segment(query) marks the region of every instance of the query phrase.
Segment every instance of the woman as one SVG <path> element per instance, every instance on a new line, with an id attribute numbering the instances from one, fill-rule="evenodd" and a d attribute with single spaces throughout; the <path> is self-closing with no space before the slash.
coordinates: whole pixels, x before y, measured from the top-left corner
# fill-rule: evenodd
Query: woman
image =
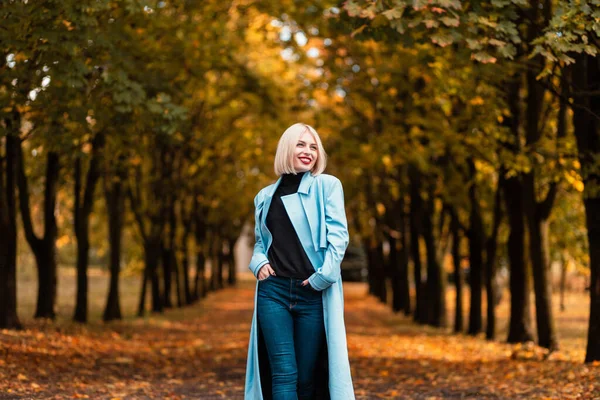
<path id="1" fill-rule="evenodd" d="M 336 177 L 322 173 L 326 165 L 326 155 L 318 134 L 311 126 L 298 123 L 288 128 L 280 139 L 275 157 L 275 173 L 280 176 L 277 182 L 262 189 L 255 198 L 255 246 L 249 268 L 258 279 L 248 353 L 245 392 L 245 400 L 303 400 L 314 399 L 353 400 L 354 396 L 348 358 L 343 312 L 343 292 L 339 268 L 349 241 L 342 185 Z"/>

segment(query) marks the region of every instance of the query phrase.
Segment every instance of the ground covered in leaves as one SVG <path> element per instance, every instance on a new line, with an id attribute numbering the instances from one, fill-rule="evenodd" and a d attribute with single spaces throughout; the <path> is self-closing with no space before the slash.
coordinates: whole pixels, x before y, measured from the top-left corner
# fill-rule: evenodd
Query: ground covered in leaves
<path id="1" fill-rule="evenodd" d="M 0 399 L 21 398 L 46 399 L 80 398 L 125 399 L 242 399 L 247 345 L 253 303 L 254 284 L 249 277 L 243 276 L 238 288 L 229 288 L 213 294 L 199 304 L 183 309 L 168 310 L 164 315 L 141 318 L 128 318 L 121 322 L 105 324 L 94 321 L 84 327 L 64 320 L 53 323 L 25 319 L 26 329 L 22 331 L 0 331 Z M 348 282 L 345 286 L 347 331 L 353 377 L 357 398 L 362 399 L 600 399 L 600 365 L 583 365 L 584 339 L 568 342 L 566 349 L 548 357 L 537 347 L 513 346 L 414 325 L 409 318 L 391 313 L 388 308 L 365 294 L 367 286 Z"/>

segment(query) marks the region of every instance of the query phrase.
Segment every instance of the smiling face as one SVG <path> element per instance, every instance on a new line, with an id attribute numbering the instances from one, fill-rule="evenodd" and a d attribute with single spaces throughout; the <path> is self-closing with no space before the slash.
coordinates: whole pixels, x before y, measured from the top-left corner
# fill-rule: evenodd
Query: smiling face
<path id="1" fill-rule="evenodd" d="M 318 156 L 318 148 L 314 137 L 309 131 L 305 131 L 299 138 L 294 151 L 294 158 L 293 163 L 295 171 L 299 173 L 311 170 L 315 164 Z"/>

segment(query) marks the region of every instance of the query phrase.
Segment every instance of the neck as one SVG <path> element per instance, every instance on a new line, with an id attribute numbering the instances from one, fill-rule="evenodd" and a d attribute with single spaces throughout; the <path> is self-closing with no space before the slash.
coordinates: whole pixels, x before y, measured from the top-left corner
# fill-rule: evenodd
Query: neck
<path id="1" fill-rule="evenodd" d="M 307 171 L 300 171 L 295 174 L 290 173 L 286 173 L 281 175 L 282 179 L 283 182 L 290 183 L 297 183 L 301 181 L 303 176 L 307 173 L 309 172 Z"/>

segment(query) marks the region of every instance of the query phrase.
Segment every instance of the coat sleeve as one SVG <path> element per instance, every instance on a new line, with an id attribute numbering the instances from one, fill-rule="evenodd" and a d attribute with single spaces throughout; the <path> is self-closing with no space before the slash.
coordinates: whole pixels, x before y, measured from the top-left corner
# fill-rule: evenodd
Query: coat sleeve
<path id="1" fill-rule="evenodd" d="M 252 257 L 249 266 L 249 268 L 256 278 L 261 267 L 269 262 L 268 258 L 267 258 L 262 240 L 262 236 L 260 232 L 260 227 L 261 219 L 260 217 L 263 205 L 262 192 L 259 192 L 256 196 L 254 200 L 255 208 L 255 243 Z"/>
<path id="2" fill-rule="evenodd" d="M 309 282 L 314 289 L 321 291 L 327 288 L 333 284 L 340 278 L 341 272 L 341 264 L 349 242 L 349 237 L 344 202 L 343 186 L 337 178 L 328 192 L 325 202 L 325 217 L 327 246 L 323 264 L 318 270 L 309 277 Z"/>

